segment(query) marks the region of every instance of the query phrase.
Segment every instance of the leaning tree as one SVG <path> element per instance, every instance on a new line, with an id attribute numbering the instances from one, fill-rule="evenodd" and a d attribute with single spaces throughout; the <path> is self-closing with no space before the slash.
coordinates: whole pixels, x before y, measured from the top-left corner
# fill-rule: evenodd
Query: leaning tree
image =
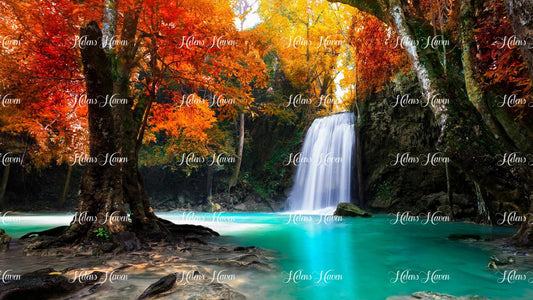
<path id="1" fill-rule="evenodd" d="M 510 167 L 498 165 L 502 151 L 520 151 L 531 154 L 533 150 L 533 124 L 529 122 L 519 122 L 504 109 L 495 109 L 497 99 L 483 93 L 474 77 L 473 62 L 473 22 L 475 1 L 464 0 L 454 1 L 434 1 L 437 5 L 441 5 L 439 12 L 446 14 L 446 10 L 457 10 L 461 23 L 459 27 L 459 42 L 449 47 L 451 54 L 432 51 L 421 42 L 435 35 L 435 26 L 426 20 L 422 4 L 426 1 L 386 0 L 328 0 L 353 6 L 364 12 L 371 14 L 394 29 L 401 40 L 405 41 L 404 48 L 416 74 L 422 91 L 423 97 L 431 103 L 430 108 L 440 129 L 440 137 L 435 146 L 476 183 L 494 197 L 496 203 L 510 203 L 521 208 L 524 213 L 533 211 L 533 176 L 531 168 L 523 165 Z M 517 36 L 531 42 L 533 23 L 531 16 L 532 0 L 507 0 L 509 14 Z M 513 239 L 517 245 L 533 245 L 533 213 L 529 216 Z M 532 47 L 527 45 L 521 49 L 529 70 L 533 70 Z M 453 40 L 449 32 L 443 31 L 441 36 L 448 41 Z M 433 99 L 447 99 L 448 101 L 430 101 Z M 455 45 L 460 51 L 452 51 Z M 443 55 L 448 56 L 443 64 Z M 438 16 L 432 20 L 435 24 Z"/>

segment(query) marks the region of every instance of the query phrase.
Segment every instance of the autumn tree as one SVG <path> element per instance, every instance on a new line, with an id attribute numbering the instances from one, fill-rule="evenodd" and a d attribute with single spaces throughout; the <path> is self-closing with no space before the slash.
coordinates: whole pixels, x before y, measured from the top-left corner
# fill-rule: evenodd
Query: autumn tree
<path id="1" fill-rule="evenodd" d="M 166 221 L 157 218 L 150 207 L 138 165 L 139 153 L 144 141 L 153 141 L 153 133 L 162 132 L 169 136 L 178 138 L 184 132 L 189 138 L 200 137 L 213 125 L 213 111 L 205 105 L 191 108 L 177 109 L 184 96 L 207 90 L 212 94 L 235 93 L 234 97 L 244 97 L 250 90 L 249 82 L 254 80 L 261 66 L 254 52 L 246 48 L 245 40 L 235 28 L 232 1 L 215 1 L 207 0 L 191 2 L 166 1 L 85 1 L 80 3 L 68 1 L 36 1 L 28 2 L 7 1 L 3 6 L 20 26 L 8 28 L 26 42 L 20 53 L 27 58 L 20 73 L 37 82 L 33 86 L 44 92 L 49 88 L 55 92 L 53 97 L 32 100 L 38 105 L 63 108 L 70 98 L 81 95 L 91 100 L 86 104 L 89 138 L 89 154 L 86 173 L 82 181 L 78 213 L 84 212 L 103 220 L 106 215 L 114 212 L 119 216 L 125 216 L 125 203 L 131 211 L 131 228 L 141 236 L 156 238 L 169 231 L 178 230 Z M 83 224 L 73 223 L 59 241 L 64 242 L 91 239 L 95 226 L 103 226 L 114 238 L 118 245 L 136 239 L 130 233 L 130 224 L 122 218 L 117 222 L 101 224 Z M 109 164 L 109 155 L 120 155 L 120 162 Z M 146 133 L 148 128 L 152 128 L 152 135 Z M 239 85 L 235 85 L 235 78 L 239 78 Z M 36 21 L 38 26 L 29 26 Z M 207 230 L 203 234 L 214 234 Z"/>
<path id="2" fill-rule="evenodd" d="M 270 39 L 273 48 L 279 58 L 279 64 L 285 74 L 294 86 L 303 92 L 297 102 L 313 102 L 306 106 L 308 117 L 321 106 L 323 110 L 332 111 L 335 104 L 342 108 L 342 100 L 335 97 L 336 87 L 335 80 L 341 71 L 339 67 L 344 63 L 340 56 L 348 43 L 347 37 L 342 35 L 342 28 L 348 29 L 350 20 L 350 13 L 356 11 L 351 9 L 341 12 L 335 12 L 331 4 L 325 1 L 295 1 L 288 3 L 281 1 L 262 1 L 260 7 L 260 13 L 264 21 L 260 26 L 265 33 L 265 38 Z M 297 95 L 286 95 L 286 102 L 294 103 L 293 99 Z"/>

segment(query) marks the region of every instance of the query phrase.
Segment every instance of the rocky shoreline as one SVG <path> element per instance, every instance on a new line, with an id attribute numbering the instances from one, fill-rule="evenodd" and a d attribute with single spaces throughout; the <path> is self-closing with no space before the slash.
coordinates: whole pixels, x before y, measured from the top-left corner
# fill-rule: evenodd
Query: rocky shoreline
<path id="1" fill-rule="evenodd" d="M 40 299 L 102 299 L 147 299 L 158 296 L 169 296 L 175 299 L 246 299 L 245 293 L 239 290 L 239 286 L 253 272 L 267 273 L 277 270 L 276 254 L 272 251 L 251 246 L 244 247 L 231 244 L 222 244 L 215 241 L 203 241 L 199 239 L 188 239 L 179 244 L 163 243 L 152 243 L 146 249 L 119 254 L 107 253 L 96 255 L 89 249 L 78 247 L 70 247 L 58 248 L 53 251 L 44 251 L 24 254 L 23 249 L 32 243 L 19 240 L 12 242 L 11 249 L 0 258 L 3 267 L 11 270 L 10 278 L 0 285 L 0 299 L 31 299 L 40 294 Z M 44 268 L 37 270 L 33 269 L 40 264 Z"/>
<path id="2" fill-rule="evenodd" d="M 12 273 L 7 274 L 5 282 L 0 282 L 0 299 L 35 299 L 36 294 L 41 299 L 85 299 L 147 299 L 165 297 L 172 299 L 254 299 L 254 295 L 247 294 L 251 285 L 260 288 L 262 279 L 276 277 L 282 272 L 277 252 L 252 246 L 221 243 L 216 236 L 185 236 L 177 242 L 154 242 L 146 243 L 132 251 L 116 252 L 97 251 L 93 248 L 82 245 L 41 249 L 32 247 L 43 239 L 43 234 L 25 234 L 26 239 L 12 239 L 4 232 L 0 237 L 4 251 L 0 259 L 0 264 Z M 496 236 L 492 234 L 464 234 L 457 232 L 444 237 L 455 243 L 474 244 L 493 256 L 485 267 L 487 271 L 500 272 L 507 270 L 529 270 L 533 265 L 530 254 L 532 249 L 519 249 L 507 243 L 509 236 Z M 392 295 L 386 300 L 408 300 L 412 299 L 435 300 L 458 300 L 489 299 L 481 296 L 455 296 L 426 291 L 405 295 Z M 370 218 L 374 216 L 352 204 L 344 203 L 338 206 L 335 215 L 349 218 L 356 217 Z M 54 233 L 62 228 L 43 231 Z"/>

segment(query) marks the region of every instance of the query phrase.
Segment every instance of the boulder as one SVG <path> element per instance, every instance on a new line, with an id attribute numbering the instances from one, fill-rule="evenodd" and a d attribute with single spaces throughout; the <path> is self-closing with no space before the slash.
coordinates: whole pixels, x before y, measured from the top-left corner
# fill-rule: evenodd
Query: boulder
<path id="1" fill-rule="evenodd" d="M 154 296 L 165 292 L 169 290 L 175 285 L 177 278 L 177 273 L 174 273 L 163 277 L 156 282 L 152 284 L 139 296 L 138 300 L 149 298 Z"/>
<path id="2" fill-rule="evenodd" d="M 4 230 L 5 229 L 0 229 L 0 251 L 4 252 L 8 250 L 9 249 L 9 245 L 11 241 L 11 236 L 7 235 Z"/>
<path id="3" fill-rule="evenodd" d="M 370 217 L 374 216 L 372 214 L 361 209 L 355 205 L 350 203 L 339 203 L 334 213 L 334 216 L 355 217 Z"/>
<path id="4" fill-rule="evenodd" d="M 86 280 L 76 280 L 63 276 L 62 273 L 52 268 L 45 268 L 39 270 L 21 275 L 14 274 L 4 275 L 4 281 L 0 286 L 0 299 L 65 299 L 64 296 L 68 294 L 79 290 L 87 286 L 96 284 L 105 273 L 95 271 L 87 275 Z"/>

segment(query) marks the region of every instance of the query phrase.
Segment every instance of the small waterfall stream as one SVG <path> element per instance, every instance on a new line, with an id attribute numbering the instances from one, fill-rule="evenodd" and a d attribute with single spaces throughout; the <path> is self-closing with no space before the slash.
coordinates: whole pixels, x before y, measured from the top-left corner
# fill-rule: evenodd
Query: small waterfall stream
<path id="1" fill-rule="evenodd" d="M 345 112 L 314 120 L 306 135 L 300 156 L 291 193 L 288 199 L 290 210 L 314 210 L 333 207 L 342 202 L 350 202 L 351 196 L 351 177 L 353 152 L 355 147 L 354 114 L 350 112 Z"/>

